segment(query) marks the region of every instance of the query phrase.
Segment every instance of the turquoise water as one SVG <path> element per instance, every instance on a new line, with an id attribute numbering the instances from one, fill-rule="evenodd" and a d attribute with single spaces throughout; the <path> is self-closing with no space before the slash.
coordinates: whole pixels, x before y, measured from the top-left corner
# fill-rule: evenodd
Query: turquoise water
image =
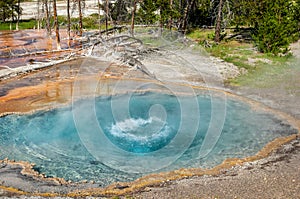
<path id="1" fill-rule="evenodd" d="M 202 95 L 180 97 L 166 94 L 149 92 L 142 94 L 131 94 L 101 97 L 93 99 L 86 99 L 75 102 L 72 106 L 48 111 L 41 111 L 28 115 L 10 115 L 0 118 L 0 160 L 5 158 L 28 161 L 36 164 L 35 169 L 49 176 L 60 177 L 74 181 L 93 180 L 104 186 L 116 181 L 129 181 L 151 172 L 166 171 L 186 167 L 203 167 L 210 168 L 219 164 L 228 157 L 244 157 L 255 154 L 266 144 L 277 137 L 286 136 L 297 132 L 291 126 L 279 120 L 274 116 L 266 113 L 255 111 L 245 103 L 230 99 L 214 98 Z M 213 122 L 215 117 L 213 113 L 225 113 L 223 120 L 219 118 L 217 122 Z M 207 153 L 201 153 L 201 148 L 209 145 Z M 92 109 L 87 108 L 92 104 Z M 221 129 L 220 135 L 217 130 Z M 208 132 L 213 135 L 209 137 Z"/>

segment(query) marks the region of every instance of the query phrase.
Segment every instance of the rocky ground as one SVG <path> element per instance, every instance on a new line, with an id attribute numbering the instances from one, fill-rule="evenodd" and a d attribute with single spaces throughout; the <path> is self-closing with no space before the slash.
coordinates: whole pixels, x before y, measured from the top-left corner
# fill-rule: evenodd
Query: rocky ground
<path id="1" fill-rule="evenodd" d="M 280 148 L 274 152 L 267 158 L 253 162 L 246 163 L 240 166 L 236 166 L 223 172 L 217 176 L 205 176 L 195 177 L 174 181 L 164 182 L 160 184 L 146 189 L 142 192 L 138 192 L 121 197 L 125 198 L 210 198 L 288 198 L 295 199 L 300 198 L 300 141 L 298 137 L 295 141 Z M 293 53 L 297 57 L 299 62 L 288 68 L 285 73 L 275 76 L 272 81 L 264 86 L 259 88 L 249 85 L 241 87 L 224 87 L 223 82 L 224 79 L 238 75 L 245 71 L 240 71 L 234 66 L 223 61 L 206 55 L 201 57 L 191 54 L 187 51 L 180 55 L 193 64 L 187 69 L 178 66 L 172 69 L 168 66 L 174 65 L 174 60 L 170 59 L 168 61 L 161 59 L 160 66 L 145 58 L 144 63 L 148 66 L 149 71 L 157 75 L 160 80 L 165 79 L 198 85 L 221 88 L 229 91 L 258 101 L 270 107 L 287 113 L 300 120 L 300 71 L 299 67 L 300 59 L 300 53 L 299 42 L 292 45 Z M 10 168 L 12 172 L 5 177 L 14 183 L 17 178 L 25 189 L 29 186 L 33 189 L 38 187 L 36 183 L 18 175 L 19 167 L 14 168 Z M 1 175 L 3 168 L 0 172 L 0 198 L 42 198 L 44 197 L 28 196 L 24 195 L 20 192 L 12 192 L 1 186 L 4 179 Z M 36 2 L 22 4 L 24 11 L 22 19 L 35 18 L 37 14 Z M 93 8 L 96 1 L 88 0 L 85 12 L 86 15 L 98 12 Z M 65 10 L 64 1 L 58 2 L 59 14 L 63 15 Z M 170 74 L 171 70 L 176 71 L 177 76 Z M 46 184 L 39 182 L 41 188 Z M 5 165 L 0 164 L 0 170 Z M 178 56 L 173 54 L 174 57 L 178 60 Z M 76 11 L 72 15 L 77 16 Z"/>
<path id="2" fill-rule="evenodd" d="M 294 146 L 291 151 L 284 149 L 279 150 L 279 153 L 275 153 L 268 158 L 252 163 L 247 163 L 245 166 L 232 168 L 223 175 L 215 176 L 208 176 L 196 177 L 167 183 L 159 187 L 153 187 L 147 192 L 133 194 L 133 198 L 265 198 L 300 198 L 300 148 L 299 139 L 294 142 Z M 275 109 L 291 114 L 299 120 L 300 118 L 300 78 L 299 80 L 300 70 L 299 64 L 300 50 L 299 43 L 294 43 L 292 47 L 293 54 L 297 57 L 297 61 L 284 73 L 276 76 L 275 81 L 261 88 L 255 88 L 250 85 L 241 87 L 231 87 L 231 91 L 243 96 L 251 98 Z M 281 156 L 282 150 L 288 152 L 283 156 Z M 267 160 L 274 159 L 268 162 Z"/>
<path id="3" fill-rule="evenodd" d="M 159 187 L 150 188 L 148 192 L 133 194 L 133 198 L 200 198 L 208 198 L 212 199 L 227 198 L 241 198 L 245 199 L 260 198 L 264 199 L 269 198 L 279 199 L 284 198 L 291 198 L 295 199 L 300 197 L 300 169 L 299 165 L 300 155 L 300 147 L 299 140 L 293 142 L 294 147 L 286 154 L 283 153 L 284 148 L 268 158 L 258 161 L 244 164 L 243 166 L 236 166 L 229 170 L 218 176 L 208 176 L 196 177 L 167 183 Z"/>

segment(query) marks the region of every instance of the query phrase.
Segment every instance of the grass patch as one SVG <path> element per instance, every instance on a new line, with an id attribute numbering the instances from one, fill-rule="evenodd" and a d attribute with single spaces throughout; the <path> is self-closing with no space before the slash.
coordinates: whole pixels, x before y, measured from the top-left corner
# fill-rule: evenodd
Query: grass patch
<path id="1" fill-rule="evenodd" d="M 99 29 L 99 21 L 98 14 L 93 14 L 91 15 L 83 18 L 83 28 L 88 30 Z M 30 20 L 26 20 L 20 21 L 19 25 L 19 29 L 21 30 L 28 29 L 32 29 L 37 28 L 37 22 L 34 18 Z M 12 22 L 0 22 L 0 30 L 10 30 L 12 27 L 12 30 L 16 30 L 16 22 L 10 23 Z M 61 29 L 62 28 L 66 28 L 67 26 L 67 17 L 65 16 L 58 16 L 58 21 Z M 79 30 L 79 18 L 72 18 L 71 21 L 71 27 L 73 31 Z M 42 21 L 41 22 L 41 27 L 44 28 L 46 27 L 46 21 L 44 20 Z M 105 25 L 102 21 L 101 28 L 103 30 L 105 29 Z M 53 24 L 53 17 L 50 21 L 51 24 Z M 110 24 L 109 28 L 113 27 Z"/>
<path id="2" fill-rule="evenodd" d="M 281 83 L 280 78 L 283 82 L 284 81 L 284 77 L 289 70 L 293 67 L 294 57 L 290 56 L 282 57 L 278 57 L 270 55 L 265 55 L 261 56 L 258 56 L 258 58 L 267 58 L 268 60 L 272 60 L 272 63 L 266 63 L 262 61 L 257 62 L 255 70 L 253 70 L 247 74 L 238 77 L 229 81 L 231 85 L 240 86 L 246 86 L 258 88 L 265 88 L 278 85 L 279 87 Z"/>
<path id="3" fill-rule="evenodd" d="M 213 56 L 218 57 L 222 59 L 227 62 L 232 63 L 238 67 L 239 68 L 244 68 L 248 70 L 249 71 L 251 71 L 256 68 L 256 66 L 257 62 L 255 60 L 257 53 L 253 48 L 252 44 L 247 43 L 243 43 L 235 41 L 230 41 L 226 42 L 222 42 L 218 45 L 214 44 L 209 48 L 205 49 Z M 252 60 L 253 58 L 253 63 L 248 60 Z"/>
<path id="4" fill-rule="evenodd" d="M 36 27 L 37 23 L 36 21 L 32 19 L 33 20 L 24 20 L 19 22 L 19 29 L 21 30 L 28 29 L 32 29 Z M 1 22 L 0 25 L 0 30 L 10 30 L 11 27 L 13 29 L 11 30 L 16 30 L 16 22 L 10 23 L 12 22 Z"/>
<path id="5" fill-rule="evenodd" d="M 242 42 L 235 40 L 223 41 L 218 44 L 215 44 L 211 35 L 213 34 L 213 30 L 194 30 L 188 34 L 188 37 L 196 41 L 201 45 L 203 45 L 206 51 L 211 55 L 222 59 L 227 62 L 232 63 L 239 68 L 247 69 L 248 73 L 237 78 L 228 80 L 228 84 L 236 86 L 248 86 L 263 87 L 270 86 L 266 84 L 274 84 L 276 78 L 281 74 L 289 68 L 288 64 L 294 60 L 293 56 L 289 55 L 280 57 L 272 54 L 266 54 L 258 52 L 254 47 L 253 43 L 246 42 Z M 208 47 L 207 44 L 211 44 Z"/>
<path id="6" fill-rule="evenodd" d="M 214 30 L 212 29 L 200 29 L 198 30 L 194 30 L 190 31 L 187 35 L 188 37 L 199 42 L 206 40 L 213 40 L 214 36 Z"/>

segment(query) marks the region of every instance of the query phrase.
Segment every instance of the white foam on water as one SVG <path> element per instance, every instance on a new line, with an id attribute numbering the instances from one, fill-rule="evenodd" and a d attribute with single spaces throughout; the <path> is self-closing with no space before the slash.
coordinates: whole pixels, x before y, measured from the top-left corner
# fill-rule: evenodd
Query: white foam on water
<path id="1" fill-rule="evenodd" d="M 141 143 L 151 142 L 152 141 L 166 139 L 169 135 L 170 137 L 171 129 L 167 123 L 155 117 L 150 117 L 149 119 L 137 118 L 131 118 L 123 120 L 111 125 L 112 126 L 108 129 L 112 136 L 123 139 L 129 141 L 133 141 Z M 152 126 L 161 126 L 162 128 L 156 132 L 150 131 Z"/>

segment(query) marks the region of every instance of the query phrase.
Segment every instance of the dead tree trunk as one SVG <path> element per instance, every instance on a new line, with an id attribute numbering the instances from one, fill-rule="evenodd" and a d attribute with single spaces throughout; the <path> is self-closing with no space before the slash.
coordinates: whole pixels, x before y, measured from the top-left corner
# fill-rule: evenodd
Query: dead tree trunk
<path id="1" fill-rule="evenodd" d="M 20 0 L 18 0 L 18 6 L 17 10 L 18 14 L 17 12 L 17 17 L 16 30 L 19 30 L 19 26 L 20 16 L 20 10 L 21 12 L 20 5 Z"/>
<path id="2" fill-rule="evenodd" d="M 160 14 L 159 18 L 160 16 L 159 23 L 160 28 L 159 31 L 159 36 L 161 36 L 163 31 L 163 14 L 162 7 L 160 4 L 159 11 L 159 16 Z"/>
<path id="3" fill-rule="evenodd" d="M 188 19 L 189 13 L 195 2 L 195 0 L 190 0 L 186 2 L 188 3 L 187 4 L 184 10 L 183 18 L 182 23 L 182 25 L 180 29 L 181 29 L 180 31 L 184 34 L 186 33 L 188 24 Z"/>
<path id="4" fill-rule="evenodd" d="M 101 7 L 100 0 L 98 0 L 98 14 L 99 20 L 98 18 L 99 22 L 99 33 L 101 36 Z"/>
<path id="5" fill-rule="evenodd" d="M 133 36 L 134 35 L 134 31 L 135 19 L 135 14 L 137 6 L 137 0 L 134 0 L 133 3 L 132 17 L 131 20 L 131 35 Z"/>
<path id="6" fill-rule="evenodd" d="M 216 22 L 215 33 L 215 37 L 214 41 L 218 43 L 219 41 L 220 43 L 221 37 L 220 39 L 221 31 L 222 15 L 223 4 L 223 0 L 220 0 L 219 2 L 218 13 Z"/>
<path id="7" fill-rule="evenodd" d="M 48 0 L 44 0 L 44 4 L 46 13 L 46 28 L 48 36 L 51 36 L 51 31 L 50 20 L 50 16 L 49 12 L 50 14 L 48 4 Z"/>
<path id="8" fill-rule="evenodd" d="M 56 0 L 53 0 L 53 8 L 54 24 L 56 36 L 57 48 L 57 50 L 61 50 L 60 39 L 59 31 L 59 27 L 57 15 Z"/>
<path id="9" fill-rule="evenodd" d="M 82 11 L 81 0 L 78 0 L 78 4 L 79 18 L 79 35 L 82 36 L 83 32 L 82 16 Z"/>
<path id="10" fill-rule="evenodd" d="M 106 9 L 105 13 L 106 11 L 105 24 L 106 32 L 108 35 L 107 29 L 108 31 L 108 19 L 109 5 L 109 0 L 106 0 Z"/>
<path id="11" fill-rule="evenodd" d="M 11 5 L 12 9 L 11 7 L 11 17 L 10 26 L 10 30 L 14 29 L 13 28 L 12 25 L 14 20 L 14 16 L 13 13 L 14 15 L 13 10 L 13 5 Z"/>
<path id="12" fill-rule="evenodd" d="M 169 1 L 171 13 L 169 19 L 169 26 L 168 24 L 170 31 L 172 28 L 173 18 L 172 18 L 173 4 L 173 0 L 171 0 Z"/>
<path id="13" fill-rule="evenodd" d="M 37 0 L 37 29 L 40 30 L 40 0 Z"/>
<path id="14" fill-rule="evenodd" d="M 67 24 L 68 22 L 67 27 L 68 40 L 69 42 L 71 38 L 70 34 L 71 30 L 71 24 L 70 9 L 70 0 L 67 0 Z"/>

